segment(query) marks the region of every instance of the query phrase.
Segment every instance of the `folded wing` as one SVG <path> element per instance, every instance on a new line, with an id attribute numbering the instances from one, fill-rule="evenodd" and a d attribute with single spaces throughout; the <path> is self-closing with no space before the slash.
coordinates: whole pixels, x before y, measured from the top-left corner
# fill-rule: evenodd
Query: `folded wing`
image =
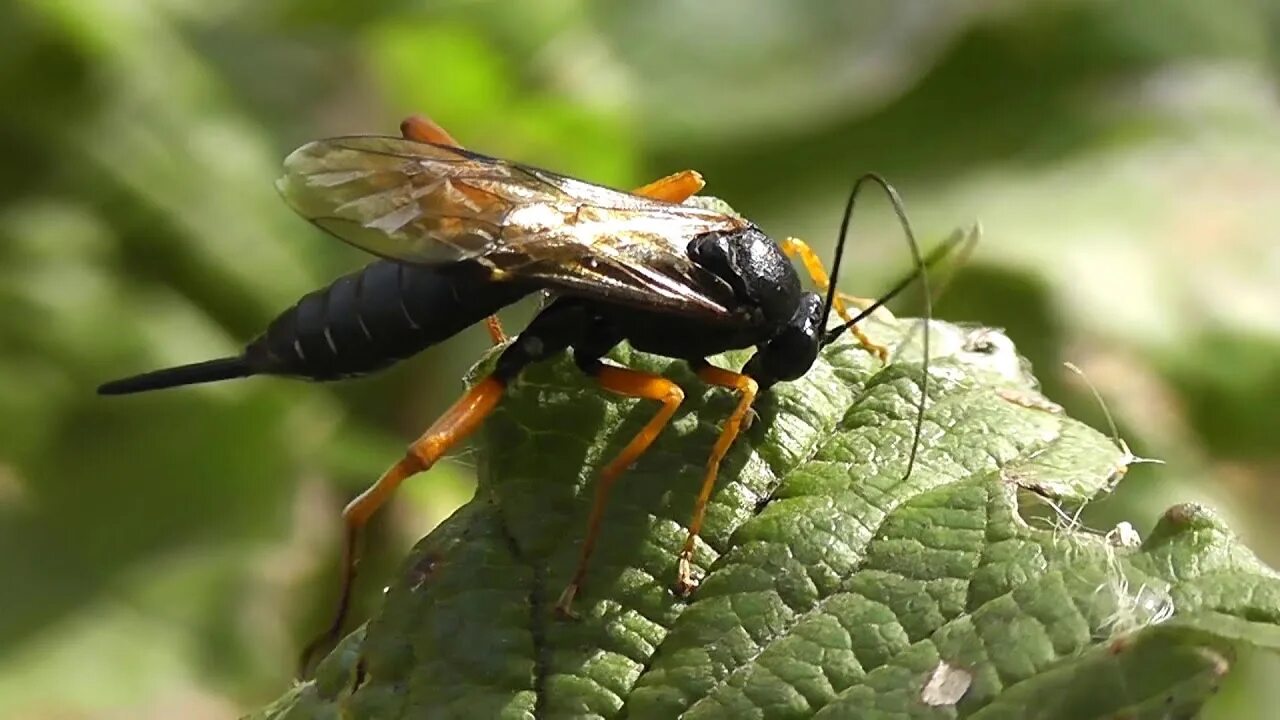
<path id="1" fill-rule="evenodd" d="M 361 136 L 316 141 L 299 148 L 286 159 L 284 176 L 276 184 L 286 201 L 304 217 L 342 240 L 381 257 L 407 263 L 434 266 L 473 260 L 490 268 L 498 279 L 526 282 L 552 290 L 619 303 L 707 317 L 729 317 L 734 297 L 726 284 L 693 264 L 686 255 L 687 242 L 704 232 L 741 230 L 747 224 L 739 218 L 710 210 L 648 199 L 534 168 L 454 148 L 389 137 Z"/>

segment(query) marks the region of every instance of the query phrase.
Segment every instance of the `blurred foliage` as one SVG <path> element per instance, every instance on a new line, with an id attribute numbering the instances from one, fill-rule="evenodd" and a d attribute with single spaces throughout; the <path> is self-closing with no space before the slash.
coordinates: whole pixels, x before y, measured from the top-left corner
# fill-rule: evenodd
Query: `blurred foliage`
<path id="1" fill-rule="evenodd" d="M 381 377 L 327 388 L 267 379 L 107 402 L 91 394 L 97 382 L 127 372 L 231 352 L 302 293 L 365 260 L 292 216 L 271 189 L 281 156 L 305 140 L 333 133 L 393 131 L 402 115 L 428 111 L 467 145 L 623 187 L 687 166 L 703 171 L 712 190 L 776 235 L 800 235 L 827 249 L 850 178 L 873 168 L 897 182 L 925 239 L 979 217 L 985 243 L 949 292 L 942 315 L 1008 327 L 1054 398 L 1101 429 L 1106 424 L 1093 398 L 1059 363 L 1073 360 L 1099 388 L 1134 452 L 1168 462 L 1136 468 L 1121 493 L 1085 512 L 1097 528 L 1191 499 L 1216 506 L 1264 560 L 1280 563 L 1274 425 L 1280 355 L 1280 249 L 1276 197 L 1280 197 L 1280 5 L 1276 1 L 1082 0 L 1018 3 L 705 1 L 484 3 L 136 0 L 15 0 L 0 12 L 0 423 L 0 716 L 225 717 L 274 696 L 287 680 L 299 642 L 320 625 L 333 590 L 338 507 L 381 469 L 460 389 L 458 378 L 487 342 L 473 331 Z M 406 547 L 470 494 L 467 454 L 415 483 L 373 531 L 363 604 L 377 599 L 376 579 Z M 905 254 L 883 204 L 862 207 L 846 287 L 870 295 L 906 267 Z M 1227 684 L 1207 716 L 1253 718 L 1280 700 L 1275 665 L 1261 658 Z"/>

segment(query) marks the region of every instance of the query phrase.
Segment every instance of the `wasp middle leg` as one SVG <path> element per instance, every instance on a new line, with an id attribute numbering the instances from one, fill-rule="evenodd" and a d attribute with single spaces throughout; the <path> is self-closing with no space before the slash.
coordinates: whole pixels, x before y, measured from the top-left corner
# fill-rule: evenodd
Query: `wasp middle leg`
<path id="1" fill-rule="evenodd" d="M 407 479 L 429 469 L 452 448 L 473 432 L 496 407 L 506 388 L 528 365 L 564 351 L 576 340 L 585 336 L 591 319 L 584 309 L 573 303 L 556 303 L 544 310 L 503 350 L 492 373 L 475 385 L 410 446 L 404 457 L 390 468 L 372 485 L 347 505 L 343 512 L 345 530 L 341 571 L 341 590 L 334 616 L 327 630 L 307 646 L 301 657 L 301 671 L 304 675 L 317 651 L 330 645 L 340 636 L 348 613 L 356 576 L 360 534 L 370 519 L 390 498 L 396 489 Z M 474 288 L 467 285 L 458 285 L 464 293 Z"/>
<path id="2" fill-rule="evenodd" d="M 574 617 L 572 603 L 584 577 L 598 537 L 604 512 L 612 486 L 622 474 L 640 457 L 644 454 L 668 423 L 684 399 L 684 394 L 680 387 L 670 380 L 663 377 L 625 368 L 605 365 L 597 359 L 578 360 L 579 366 L 605 389 L 625 396 L 660 401 L 662 406 L 617 455 L 600 473 L 578 562 L 571 580 L 562 593 L 554 608 L 561 617 Z"/>

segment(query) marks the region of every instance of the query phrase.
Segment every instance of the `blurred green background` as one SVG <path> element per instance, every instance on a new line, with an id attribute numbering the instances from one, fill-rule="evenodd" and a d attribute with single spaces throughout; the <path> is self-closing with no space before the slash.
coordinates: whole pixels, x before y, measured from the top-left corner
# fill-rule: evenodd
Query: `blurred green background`
<path id="1" fill-rule="evenodd" d="M 1135 467 L 1117 495 L 1088 508 L 1086 522 L 1101 529 L 1127 518 L 1144 531 L 1170 503 L 1198 499 L 1221 510 L 1265 560 L 1280 565 L 1277 419 L 1280 402 L 1280 2 L 1168 0 L 941 3 L 928 0 L 844 3 L 773 0 L 346 2 L 335 0 L 20 0 L 0 6 L 0 591 L 0 717 L 226 718 L 275 696 L 288 684 L 299 645 L 322 625 L 334 590 L 340 505 L 377 475 L 460 390 L 460 376 L 488 342 L 479 327 L 379 377 L 330 387 L 261 379 L 140 397 L 99 400 L 92 388 L 116 375 L 233 352 L 301 294 L 368 260 L 292 216 L 271 187 L 282 156 L 308 139 L 334 134 L 394 131 L 403 115 L 424 111 L 473 148 L 625 188 L 688 166 L 703 172 L 709 188 L 773 234 L 803 236 L 827 253 L 853 176 L 874 169 L 898 184 L 923 238 L 938 241 L 954 227 L 981 219 L 985 239 L 940 306 L 940 316 L 1007 327 L 1056 401 L 1103 429 L 1100 409 L 1062 361 L 1075 361 L 1103 393 L 1135 453 L 1168 463 Z M 471 461 L 466 451 L 405 490 L 373 528 L 361 599 L 366 611 L 397 556 L 470 494 Z M 844 289 L 872 295 L 909 264 L 885 203 L 868 202 L 858 218 Z M 1206 715 L 1216 718 L 1260 718 L 1280 701 L 1279 664 L 1247 656 Z"/>

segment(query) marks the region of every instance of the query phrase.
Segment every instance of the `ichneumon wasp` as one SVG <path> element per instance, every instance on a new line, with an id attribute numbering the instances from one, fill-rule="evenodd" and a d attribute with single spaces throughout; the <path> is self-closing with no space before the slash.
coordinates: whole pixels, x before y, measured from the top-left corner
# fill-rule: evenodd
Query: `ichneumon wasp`
<path id="1" fill-rule="evenodd" d="M 930 317 L 927 269 L 955 245 L 951 241 L 922 258 L 897 192 L 876 174 L 860 176 L 846 201 L 830 279 L 817 256 L 801 240 L 774 241 L 745 218 L 683 203 L 704 185 L 695 171 L 677 173 L 627 193 L 465 150 L 429 119 L 411 118 L 401 125 L 401 137 L 361 136 L 331 138 L 308 143 L 287 156 L 277 188 L 293 209 L 322 229 L 383 259 L 303 297 L 236 356 L 154 371 L 104 384 L 98 392 L 113 395 L 258 375 L 334 380 L 377 371 L 485 320 L 496 343 L 507 341 L 492 314 L 528 295 L 548 291 L 551 300 L 501 352 L 492 373 L 475 384 L 410 447 L 405 456 L 346 507 L 341 596 L 332 625 L 311 649 L 336 639 L 344 623 L 353 586 L 360 529 L 405 479 L 429 468 L 492 413 L 507 387 L 528 365 L 571 350 L 575 365 L 607 391 L 660 402 L 661 408 L 600 473 L 578 564 L 555 608 L 568 616 L 590 561 L 611 485 L 646 451 L 678 409 L 684 392 L 669 379 L 604 363 L 601 358 L 623 340 L 642 351 L 688 362 L 702 381 L 737 392 L 738 401 L 711 450 L 679 560 L 675 587 L 682 595 L 696 587 L 690 562 L 721 462 L 749 417 L 757 393 L 806 373 L 823 347 L 851 330 L 866 349 L 887 360 L 887 351 L 863 336 L 856 324 L 919 278 Z M 835 289 L 855 200 L 865 183 L 877 184 L 888 194 L 911 249 L 916 270 L 854 316 Z M 729 349 L 757 348 L 741 373 L 712 365 L 705 359 Z M 921 392 L 907 475 L 914 465 L 928 385 Z M 791 257 L 797 257 L 824 296 L 803 290 Z M 925 327 L 923 381 L 928 382 L 928 331 Z M 829 328 L 833 310 L 844 322 Z"/>

